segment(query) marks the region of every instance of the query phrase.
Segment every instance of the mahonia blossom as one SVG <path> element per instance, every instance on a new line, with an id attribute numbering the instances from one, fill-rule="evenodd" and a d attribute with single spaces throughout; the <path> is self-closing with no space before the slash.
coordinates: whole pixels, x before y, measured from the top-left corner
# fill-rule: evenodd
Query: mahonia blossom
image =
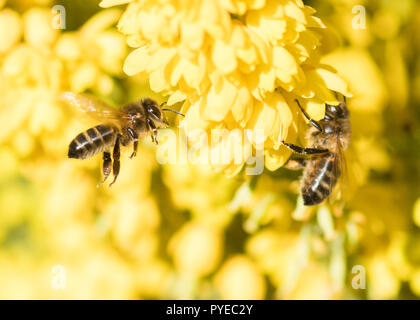
<path id="1" fill-rule="evenodd" d="M 129 3 L 118 24 L 119 30 L 126 35 L 128 45 L 135 48 L 125 60 L 124 71 L 129 75 L 144 74 L 148 77 L 152 90 L 168 96 L 168 105 L 183 102 L 182 110 L 186 115 L 184 123 L 186 130 L 201 129 L 208 131 L 212 129 L 235 129 L 264 130 L 264 143 L 265 166 L 272 171 L 279 168 L 291 154 L 281 143 L 283 139 L 294 143 L 298 135 L 298 122 L 302 118 L 295 101 L 298 97 L 313 119 L 322 119 L 325 110 L 324 103 L 337 104 L 337 98 L 333 91 L 349 96 L 346 83 L 337 75 L 334 69 L 319 62 L 322 55 L 321 45 L 326 29 L 321 20 L 313 15 L 315 10 L 303 4 L 301 0 L 137 0 L 133 1 L 115 0 L 103 0 L 99 5 L 106 7 L 125 3 Z M 232 162 L 221 168 L 231 174 L 237 173 L 243 165 Z M 255 136 L 246 136 L 255 148 L 257 142 Z"/>

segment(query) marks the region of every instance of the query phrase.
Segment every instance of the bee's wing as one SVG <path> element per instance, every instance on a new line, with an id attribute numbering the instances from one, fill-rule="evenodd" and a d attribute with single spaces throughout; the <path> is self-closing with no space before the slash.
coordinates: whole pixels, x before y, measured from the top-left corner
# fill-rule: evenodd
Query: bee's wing
<path id="1" fill-rule="evenodd" d="M 338 202 L 346 199 L 347 190 L 349 177 L 348 172 L 348 168 L 346 158 L 344 154 L 344 151 L 341 146 L 338 137 L 337 139 L 336 152 L 334 155 L 334 175 L 338 178 L 337 182 L 335 186 L 332 190 L 332 193 L 329 198 L 330 203 Z"/>
<path id="2" fill-rule="evenodd" d="M 83 114 L 87 115 L 92 118 L 101 121 L 108 121 L 118 122 L 126 117 L 121 111 L 117 109 L 110 106 L 104 102 L 96 98 L 86 94 L 78 94 L 71 92 L 66 91 L 60 94 L 59 98 L 70 106 L 74 107 L 78 110 Z"/>

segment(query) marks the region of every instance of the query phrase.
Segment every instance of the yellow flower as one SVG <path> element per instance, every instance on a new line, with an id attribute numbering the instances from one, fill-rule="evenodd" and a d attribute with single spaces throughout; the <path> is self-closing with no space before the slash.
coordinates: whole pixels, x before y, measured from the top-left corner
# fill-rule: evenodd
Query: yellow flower
<path id="1" fill-rule="evenodd" d="M 264 299 L 266 292 L 266 285 L 265 280 L 259 269 L 248 257 L 241 255 L 236 255 L 236 256 L 229 258 L 223 265 L 215 277 L 215 286 L 219 291 L 221 299 Z"/>
<path id="2" fill-rule="evenodd" d="M 109 28 L 117 22 L 121 14 L 120 9 L 108 9 L 100 12 L 87 21 L 78 31 L 64 33 L 58 40 L 54 50 L 57 55 L 64 63 L 65 70 L 69 75 L 69 86 L 71 91 L 78 92 L 82 92 L 89 89 L 96 91 L 101 95 L 110 95 L 117 88 L 112 76 L 120 76 L 124 57 L 126 56 L 126 47 L 123 36 L 115 30 Z"/>
<path id="3" fill-rule="evenodd" d="M 16 12 L 8 8 L 0 9 L 0 121 L 4 124 L 0 133 L 0 158 L 3 164 L 0 174 L 0 211 L 8 213 L 1 217 L 0 240 L 12 244 L 1 248 L 1 260 L 5 261 L 0 282 L 11 287 L 3 296 L 12 296 L 18 298 L 32 298 L 111 297 L 129 298 L 133 291 L 133 277 L 127 263 L 117 252 L 123 252 L 142 261 L 156 254 L 158 246 L 158 239 L 155 232 L 159 223 L 158 209 L 150 192 L 149 181 L 154 158 L 139 150 L 142 155 L 140 161 L 132 162 L 121 173 L 121 182 L 114 191 L 116 195 L 112 202 L 96 201 L 108 188 L 94 188 L 100 178 L 98 168 L 100 157 L 86 161 L 65 160 L 69 141 L 86 127 L 81 118 L 69 117 L 70 112 L 57 102 L 56 95 L 63 90 L 83 91 L 89 89 L 104 95 L 111 95 L 120 90 L 114 77 L 121 75 L 123 59 L 126 55 L 126 46 L 123 35 L 109 27 L 116 23 L 121 13 L 118 9 L 104 10 L 87 21 L 81 28 L 73 32 L 62 32 L 51 27 L 52 7 L 36 7 L 32 4 Z M 65 290 L 54 290 L 51 286 L 51 268 L 58 264 L 63 264 L 71 281 Z M 20 269 L 20 262 L 2 255 L 10 251 L 16 251 L 16 256 L 23 256 L 25 260 Z M 106 238 L 107 232 L 113 237 L 114 245 L 110 246 Z M 41 257 L 31 254 L 42 247 L 44 252 Z M 24 230 L 22 236 L 11 236 L 16 230 Z M 31 250 L 22 249 L 26 244 L 31 242 Z M 116 276 L 103 279 L 109 271 Z M 89 289 L 81 290 L 82 284 L 88 283 Z M 134 172 L 138 173 L 136 179 L 131 179 Z M 99 238 L 103 246 L 96 243 Z M 96 273 L 93 277 L 89 270 Z"/>
<path id="4" fill-rule="evenodd" d="M 21 36 L 22 32 L 22 28 L 20 16 L 14 11 L 10 9 L 4 9 L 0 11 L 0 56 L 10 50 L 11 47 L 18 41 Z"/>
<path id="5" fill-rule="evenodd" d="M 24 35 L 26 43 L 35 47 L 42 49 L 48 48 L 51 44 L 55 42 L 59 30 L 52 27 L 52 23 L 53 15 L 51 10 L 40 8 L 32 8 L 26 12 L 23 16 L 24 24 Z"/>
<path id="6" fill-rule="evenodd" d="M 163 180 L 168 189 L 171 191 L 171 198 L 175 206 L 181 210 L 187 210 L 191 212 L 192 218 L 197 220 L 206 225 L 217 227 L 225 226 L 231 221 L 232 216 L 228 206 L 235 189 L 237 188 L 237 182 L 215 173 L 207 166 L 201 165 L 166 165 L 163 171 Z M 214 189 L 215 184 L 219 187 Z M 200 179 L 195 178 L 199 175 Z"/>
<path id="7" fill-rule="evenodd" d="M 385 258 L 382 253 L 378 253 L 368 261 L 368 267 L 366 268 L 368 272 L 369 282 L 368 295 L 370 299 L 391 299 L 396 297 L 400 289 L 400 283 L 398 279 L 390 267 L 388 262 Z"/>
<path id="8" fill-rule="evenodd" d="M 266 166 L 273 171 L 284 163 L 290 153 L 281 144 L 281 140 L 296 140 L 297 121 L 302 118 L 294 102 L 296 98 L 306 98 L 304 104 L 313 118 L 318 119 L 323 117 L 324 103 L 337 103 L 337 99 L 331 90 L 349 95 L 346 85 L 332 68 L 320 64 L 321 48 L 325 26 L 314 14 L 315 10 L 303 4 L 301 0 L 276 1 L 272 0 L 248 1 L 232 0 L 156 1 L 130 1 L 118 25 L 119 30 L 127 36 L 127 43 L 134 48 L 125 61 L 124 70 L 128 75 L 144 74 L 149 77 L 152 90 L 169 96 L 168 105 L 183 101 L 182 111 L 186 113 L 185 122 L 187 132 L 196 127 L 208 131 L 214 128 L 264 130 L 264 144 L 266 155 Z M 234 175 L 251 154 L 247 153 L 241 163 L 233 167 L 225 165 L 217 166 L 221 169 L 227 169 Z M 100 2 L 105 8 L 122 2 L 109 0 Z M 256 140 L 246 137 L 255 148 Z"/>
<path id="9" fill-rule="evenodd" d="M 76 32 L 60 33 L 50 25 L 52 10 L 45 8 L 30 8 L 21 17 L 13 11 L 7 8 L 0 11 L 0 25 L 7 24 L 14 30 L 6 33 L 0 27 L 0 54 L 2 58 L 0 68 L 0 120 L 5 123 L 0 135 L 0 142 L 7 141 L 13 145 L 15 151 L 22 157 L 27 156 L 35 150 L 35 137 L 41 136 L 43 146 L 47 152 L 58 152 L 64 155 L 67 142 L 75 132 L 75 127 L 72 121 L 65 122 L 69 127 L 73 126 L 72 131 L 63 126 L 63 121 L 68 110 L 62 108 L 57 104 L 56 94 L 64 89 L 80 92 L 88 89 L 98 92 L 102 95 L 110 95 L 118 92 L 117 83 L 112 76 L 120 75 L 124 58 L 126 54 L 126 47 L 123 36 L 115 30 L 110 30 L 110 26 L 116 23 L 122 11 L 116 9 L 104 10 L 91 18 Z M 50 134 L 58 130 L 66 135 Z M 23 31 L 23 42 L 19 43 Z"/>
<path id="10" fill-rule="evenodd" d="M 176 268 L 180 273 L 193 278 L 198 278 L 207 275 L 213 271 L 218 264 L 223 252 L 222 246 L 223 240 L 220 232 L 214 228 L 196 223 L 189 223 L 179 230 L 173 237 L 169 243 L 169 248 L 170 253 L 173 258 Z"/>

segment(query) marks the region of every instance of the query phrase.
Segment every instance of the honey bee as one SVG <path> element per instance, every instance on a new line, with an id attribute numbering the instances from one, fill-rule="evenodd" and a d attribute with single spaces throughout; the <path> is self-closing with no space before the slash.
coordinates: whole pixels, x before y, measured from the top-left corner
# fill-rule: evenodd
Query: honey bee
<path id="1" fill-rule="evenodd" d="M 132 142 L 134 147 L 129 159 L 136 156 L 139 141 L 150 134 L 153 143 L 158 144 L 157 133 L 157 129 L 169 126 L 163 111 L 170 111 L 178 114 L 184 116 L 184 115 L 174 110 L 168 108 L 164 108 L 152 99 L 147 98 L 125 105 L 120 109 L 112 108 L 103 102 L 85 95 L 80 95 L 70 92 L 63 92 L 60 97 L 69 104 L 76 107 L 84 113 L 102 122 L 102 123 L 95 126 L 77 135 L 71 142 L 69 146 L 68 153 L 68 158 L 83 159 L 89 158 L 99 153 L 103 152 L 103 179 L 98 185 L 104 183 L 112 171 L 114 178 L 109 187 L 114 184 L 119 174 L 120 168 L 120 145 L 125 146 Z M 111 160 L 110 148 L 113 148 Z"/>
<path id="2" fill-rule="evenodd" d="M 295 100 L 304 116 L 308 120 L 312 127 L 307 132 L 308 147 L 304 148 L 290 143 L 282 142 L 286 147 L 288 147 L 299 156 L 290 159 L 286 164 L 286 168 L 294 170 L 303 169 L 303 175 L 301 181 L 301 192 L 303 199 L 304 205 L 308 206 L 319 204 L 330 195 L 341 174 L 344 163 L 343 151 L 347 149 L 349 145 L 351 136 L 351 129 L 348 109 L 344 98 L 344 102 L 340 102 L 337 106 L 325 104 L 325 115 L 323 119 L 319 121 L 312 120 L 300 104 L 298 100 Z"/>

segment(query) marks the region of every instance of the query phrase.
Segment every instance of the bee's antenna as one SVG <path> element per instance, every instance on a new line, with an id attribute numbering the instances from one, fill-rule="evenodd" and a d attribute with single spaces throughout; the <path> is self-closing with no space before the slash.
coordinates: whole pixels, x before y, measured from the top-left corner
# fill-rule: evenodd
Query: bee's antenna
<path id="1" fill-rule="evenodd" d="M 170 111 L 182 116 L 185 117 L 185 115 L 175 110 L 167 108 L 164 108 L 161 110 L 166 111 Z"/>

